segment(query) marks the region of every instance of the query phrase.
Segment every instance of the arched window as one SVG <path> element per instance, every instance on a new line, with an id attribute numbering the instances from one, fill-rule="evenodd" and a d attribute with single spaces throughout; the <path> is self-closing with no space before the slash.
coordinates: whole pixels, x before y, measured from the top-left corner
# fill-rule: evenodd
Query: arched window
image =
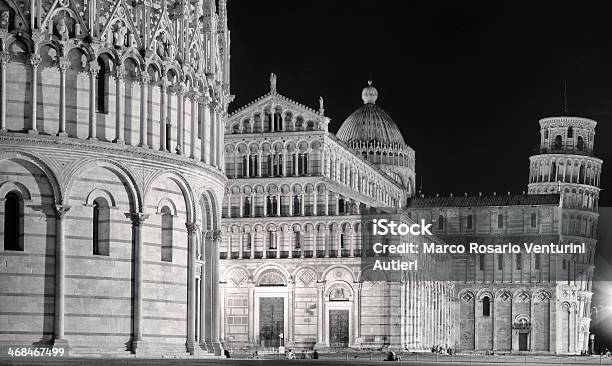
<path id="1" fill-rule="evenodd" d="M 338 203 L 338 210 L 339 214 L 344 214 L 345 212 L 345 200 L 343 198 L 339 198 Z"/>
<path id="2" fill-rule="evenodd" d="M 243 239 L 243 244 L 247 251 L 250 251 L 251 249 L 251 234 L 252 233 L 248 232 L 244 234 Z"/>
<path id="3" fill-rule="evenodd" d="M 473 227 L 473 215 L 468 213 L 466 223 L 466 228 L 468 229 L 472 229 Z"/>
<path id="4" fill-rule="evenodd" d="M 482 304 L 482 316 L 484 316 L 486 317 L 490 316 L 490 298 L 487 296 L 486 295 L 483 299 Z"/>
<path id="5" fill-rule="evenodd" d="M 549 135 L 549 131 L 547 130 L 545 130 L 544 133 L 544 138 L 547 139 L 548 139 Z"/>
<path id="6" fill-rule="evenodd" d="M 108 256 L 110 248 L 110 208 L 106 199 L 100 197 L 95 200 L 93 204 L 93 226 L 92 231 L 93 243 L 93 255 L 101 255 Z"/>
<path id="7" fill-rule="evenodd" d="M 273 231 L 269 231 L 269 249 L 274 250 L 278 249 L 277 248 L 275 237 L 275 233 Z"/>
<path id="8" fill-rule="evenodd" d="M 497 223 L 498 229 L 503 229 L 504 225 L 504 218 L 502 214 L 498 214 L 497 217 Z"/>
<path id="9" fill-rule="evenodd" d="M 173 218 L 172 214 L 170 210 L 166 205 L 161 210 L 161 261 L 168 262 L 172 262 L 173 231 Z"/>
<path id="10" fill-rule="evenodd" d="M 537 217 L 535 212 L 533 213 L 531 213 L 530 219 L 531 223 L 531 227 L 534 228 L 537 226 Z"/>
<path id="11" fill-rule="evenodd" d="M 272 201 L 272 197 L 268 196 L 266 199 L 266 212 L 267 216 L 271 216 L 273 213 L 273 208 L 274 206 Z"/>
<path id="12" fill-rule="evenodd" d="M 342 232 L 340 235 L 340 249 L 344 249 L 345 247 L 345 236 Z"/>
<path id="13" fill-rule="evenodd" d="M 554 150 L 561 150 L 562 146 L 562 137 L 561 135 L 557 135 L 555 138 L 554 144 L 553 147 Z"/>
<path id="14" fill-rule="evenodd" d="M 439 215 L 438 220 L 438 228 L 439 230 L 443 230 L 444 228 L 444 217 L 441 215 Z"/>
<path id="15" fill-rule="evenodd" d="M 97 77 L 96 100 L 96 111 L 100 113 L 107 113 L 108 111 L 107 95 L 108 91 L 108 71 L 104 61 L 100 58 L 97 59 L 99 69 Z"/>
<path id="16" fill-rule="evenodd" d="M 479 257 L 479 269 L 482 271 L 484 271 L 485 267 L 485 258 L 484 254 L 480 254 Z"/>
<path id="17" fill-rule="evenodd" d="M 573 128 L 570 126 L 567 131 L 567 137 L 569 138 L 573 138 Z"/>
<path id="18" fill-rule="evenodd" d="M 298 250 L 301 249 L 301 232 L 299 231 L 295 231 L 294 234 L 295 241 L 294 244 L 294 249 Z"/>
<path id="19" fill-rule="evenodd" d="M 242 216 L 245 217 L 249 217 L 251 214 L 251 198 L 249 197 L 244 197 L 243 200 L 244 200 L 243 205 L 243 211 Z"/>
<path id="20" fill-rule="evenodd" d="M 282 131 L 283 129 L 282 123 L 283 124 L 281 113 L 277 112 L 274 115 L 274 121 L 275 131 Z"/>
<path id="21" fill-rule="evenodd" d="M 580 151 L 584 150 L 584 140 L 582 136 L 579 136 L 577 140 L 577 150 Z"/>
<path id="22" fill-rule="evenodd" d="M 293 198 L 293 215 L 298 215 L 300 214 L 301 206 L 300 197 L 297 195 L 296 194 Z"/>
<path id="23" fill-rule="evenodd" d="M 16 193 L 10 192 L 5 197 L 4 224 L 4 250 L 19 251 L 24 251 L 23 234 L 23 227 L 24 229 L 23 220 L 24 217 L 23 212 L 23 199 Z"/>

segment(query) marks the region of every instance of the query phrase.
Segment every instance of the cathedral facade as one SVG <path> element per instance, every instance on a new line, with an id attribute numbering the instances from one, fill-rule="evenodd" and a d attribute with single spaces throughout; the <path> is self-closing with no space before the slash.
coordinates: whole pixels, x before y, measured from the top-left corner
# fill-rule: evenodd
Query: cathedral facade
<path id="1" fill-rule="evenodd" d="M 541 148 L 530 160 L 528 194 L 516 195 L 425 197 L 415 193 L 415 152 L 407 145 L 393 120 L 376 103 L 378 92 L 371 84 L 362 90 L 363 105 L 346 119 L 336 134 L 329 132 L 322 99 L 316 111 L 281 95 L 276 90 L 276 75 L 271 75 L 270 92 L 231 114 L 225 122 L 225 170 L 229 180 L 223 203 L 220 282 L 221 320 L 220 336 L 228 348 L 289 346 L 321 349 L 342 347 L 426 350 L 433 346 L 451 347 L 461 352 L 508 352 L 577 353 L 588 348 L 591 292 L 601 161 L 592 155 L 596 122 L 585 118 L 559 117 L 541 120 Z M 417 271 L 406 271 L 393 278 L 362 264 L 369 255 L 361 227 L 367 212 L 376 207 L 396 208 L 412 223 L 431 222 L 433 234 L 424 239 L 444 244 L 490 244 L 525 243 L 552 244 L 585 243 L 583 254 L 544 255 L 524 253 L 440 256 L 421 258 L 424 265 Z"/>
<path id="2" fill-rule="evenodd" d="M 226 181 L 223 171 L 223 119 L 232 98 L 229 92 L 229 36 L 225 1 L 149 1 L 101 0 L 85 1 L 0 1 L 0 310 L 0 347 L 13 346 L 52 345 L 74 355 L 135 353 L 139 355 L 184 354 L 221 354 L 218 332 L 217 282 L 218 258 L 215 249 L 220 239 L 220 207 Z"/>
<path id="3" fill-rule="evenodd" d="M 407 348 L 419 351 L 438 344 L 462 351 L 576 353 L 587 347 L 601 160 L 593 156 L 595 121 L 573 117 L 557 117 L 540 120 L 540 151 L 530 159 L 528 194 L 466 197 L 421 197 L 415 190 L 415 151 L 408 146 L 395 122 L 377 104 L 378 92 L 371 84 L 362 91 L 363 105 L 347 118 L 337 133 L 330 133 L 322 99 L 316 111 L 278 93 L 273 74 L 269 93 L 230 114 L 230 41 L 225 0 L 136 1 L 0 0 L 0 348 L 40 345 L 62 348 L 70 355 L 220 355 L 223 348 L 273 347 L 283 344 L 306 348 Z M 432 221 L 434 233 L 426 239 L 440 243 L 528 241 L 585 242 L 583 255 L 531 256 L 526 254 L 422 257 L 422 269 L 395 278 L 362 265 L 370 254 L 363 241 L 363 219 L 370 210 L 381 207 L 395 209 L 409 222 Z"/>

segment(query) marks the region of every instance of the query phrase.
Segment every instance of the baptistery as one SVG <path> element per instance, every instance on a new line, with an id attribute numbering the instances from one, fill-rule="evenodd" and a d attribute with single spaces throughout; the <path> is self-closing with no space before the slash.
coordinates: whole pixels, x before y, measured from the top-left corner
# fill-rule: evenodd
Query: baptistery
<path id="1" fill-rule="evenodd" d="M 218 332 L 217 279 L 220 203 L 226 182 L 223 166 L 223 123 L 231 99 L 229 74 L 230 44 L 225 0 L 150 0 L 146 1 L 106 0 L 73 1 L 69 0 L 0 1 L 0 348 L 41 346 L 63 348 L 68 355 L 108 354 L 165 355 L 222 353 Z"/>

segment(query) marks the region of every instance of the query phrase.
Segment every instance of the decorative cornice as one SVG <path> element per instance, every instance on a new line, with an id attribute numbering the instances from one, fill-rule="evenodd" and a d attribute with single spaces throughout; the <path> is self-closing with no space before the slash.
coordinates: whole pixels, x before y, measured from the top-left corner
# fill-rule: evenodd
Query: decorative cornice
<path id="1" fill-rule="evenodd" d="M 66 146 L 67 149 L 83 148 L 89 151 L 99 151 L 104 156 L 121 155 L 128 157 L 150 159 L 181 167 L 199 170 L 204 170 L 203 174 L 212 179 L 220 180 L 224 185 L 227 179 L 219 170 L 201 162 L 187 157 L 183 155 L 178 155 L 146 148 L 128 145 L 118 145 L 114 143 L 97 140 L 91 140 L 71 138 L 61 138 L 39 134 L 35 135 L 27 135 L 22 133 L 8 132 L 5 134 L 0 134 L 0 146 L 6 145 L 11 142 L 22 143 L 29 145 L 36 144 L 43 144 L 51 146 Z"/>
<path id="2" fill-rule="evenodd" d="M 542 128 L 559 127 L 576 127 L 590 129 L 594 129 L 598 123 L 596 121 L 591 119 L 581 117 L 561 116 L 558 117 L 551 117 L 540 119 L 539 123 Z"/>

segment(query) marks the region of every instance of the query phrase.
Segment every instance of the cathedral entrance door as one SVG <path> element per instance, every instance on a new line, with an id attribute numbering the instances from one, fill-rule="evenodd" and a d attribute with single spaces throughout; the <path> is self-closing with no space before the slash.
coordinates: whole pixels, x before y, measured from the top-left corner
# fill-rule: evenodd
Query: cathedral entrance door
<path id="1" fill-rule="evenodd" d="M 264 347 L 276 347 L 280 346 L 280 341 L 279 336 L 284 330 L 284 297 L 261 297 L 259 305 L 259 326 L 260 344 Z"/>
<path id="2" fill-rule="evenodd" d="M 348 347 L 349 341 L 349 310 L 329 310 L 329 341 L 330 347 Z"/>
<path id="3" fill-rule="evenodd" d="M 528 341 L 528 333 L 524 332 L 520 332 L 522 333 L 519 333 L 519 351 L 528 351 L 528 345 L 527 347 Z"/>

